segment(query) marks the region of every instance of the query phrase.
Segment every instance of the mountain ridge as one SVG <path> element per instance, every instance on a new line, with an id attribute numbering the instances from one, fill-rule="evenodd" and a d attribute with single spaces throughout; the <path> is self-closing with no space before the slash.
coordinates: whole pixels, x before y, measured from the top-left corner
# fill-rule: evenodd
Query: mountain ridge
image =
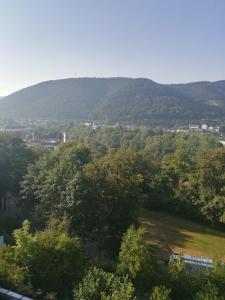
<path id="1" fill-rule="evenodd" d="M 80 78 L 73 78 L 52 80 L 46 81 L 24 88 L 5 97 L 0 104 L 0 117 L 7 117 L 17 119 L 39 119 L 86 120 L 92 121 L 96 120 L 114 122 L 123 122 L 145 124 L 155 120 L 160 122 L 178 120 L 216 119 L 225 117 L 225 80 L 221 80 L 213 82 L 208 81 L 204 81 L 174 84 L 162 84 L 146 78 L 112 77 L 108 78 L 86 77 Z"/>

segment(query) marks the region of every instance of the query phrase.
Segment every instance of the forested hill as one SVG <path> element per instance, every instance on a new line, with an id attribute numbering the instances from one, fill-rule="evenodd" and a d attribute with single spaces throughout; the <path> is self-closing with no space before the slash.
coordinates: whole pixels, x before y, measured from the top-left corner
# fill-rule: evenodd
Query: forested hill
<path id="1" fill-rule="evenodd" d="M 0 117 L 6 117 L 20 119 L 49 119 L 96 120 L 100 120 L 116 122 L 147 123 L 154 121 L 162 122 L 166 122 L 170 120 L 179 121 L 188 121 L 192 120 L 221 118 L 225 117 L 225 81 L 209 82 L 200 82 L 185 84 L 169 84 L 171 85 L 159 84 L 149 79 L 113 78 L 73 78 L 43 82 L 23 89 L 8 96 L 1 100 L 0 105 Z"/>

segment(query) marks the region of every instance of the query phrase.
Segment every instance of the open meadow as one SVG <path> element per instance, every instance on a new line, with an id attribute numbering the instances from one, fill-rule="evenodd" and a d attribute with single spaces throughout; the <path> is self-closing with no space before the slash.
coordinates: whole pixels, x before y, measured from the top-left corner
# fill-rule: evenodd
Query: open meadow
<path id="1" fill-rule="evenodd" d="M 193 255 L 220 259 L 224 261 L 225 259 L 225 233 L 211 229 L 199 224 L 163 213 L 159 212 L 144 210 L 141 214 L 139 221 L 146 230 L 145 238 L 150 243 L 161 249 L 160 253 L 163 254 L 174 252 Z"/>

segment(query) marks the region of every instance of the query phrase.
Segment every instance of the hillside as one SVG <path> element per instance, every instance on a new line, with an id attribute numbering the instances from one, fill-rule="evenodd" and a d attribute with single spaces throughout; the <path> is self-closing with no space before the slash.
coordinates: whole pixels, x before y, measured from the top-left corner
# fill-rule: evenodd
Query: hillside
<path id="1" fill-rule="evenodd" d="M 170 85 L 160 84 L 148 79 L 114 78 L 73 78 L 43 82 L 36 85 L 25 88 L 6 97 L 0 102 L 0 117 L 8 117 L 18 119 L 53 119 L 86 121 L 87 120 L 136 123 L 142 124 L 151 122 L 186 121 L 204 119 L 212 119 L 225 117 L 225 81 L 211 82 L 201 82 L 186 84 L 174 84 Z"/>
<path id="2" fill-rule="evenodd" d="M 205 226 L 189 221 L 178 218 L 162 213 L 150 211 L 152 212 L 143 211 L 139 219 L 140 223 L 146 228 L 146 240 L 161 248 L 162 253 L 169 253 L 174 252 L 206 257 L 212 258 L 216 257 L 225 260 L 225 233 L 210 229 Z"/>

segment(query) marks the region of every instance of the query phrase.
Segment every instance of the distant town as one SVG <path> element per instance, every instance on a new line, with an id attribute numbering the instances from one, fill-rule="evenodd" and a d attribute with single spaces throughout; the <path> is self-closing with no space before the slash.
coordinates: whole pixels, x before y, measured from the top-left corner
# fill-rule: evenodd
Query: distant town
<path id="1" fill-rule="evenodd" d="M 39 146 L 45 148 L 43 149 L 52 150 L 59 144 L 65 141 L 71 137 L 65 132 L 60 131 L 57 135 L 50 138 L 46 137 L 47 138 L 40 137 L 36 132 L 36 127 L 38 128 L 42 125 L 41 121 L 34 124 L 24 123 L 16 125 L 1 125 L 0 132 L 4 132 L 8 134 L 12 134 L 22 138 L 25 143 L 29 146 Z M 177 134 L 181 133 L 185 134 L 200 133 L 204 134 L 220 136 L 222 137 L 224 134 L 220 131 L 220 127 L 217 125 L 213 126 L 206 123 L 200 124 L 190 124 L 183 126 L 179 126 L 171 128 L 162 128 L 162 132 L 167 133 L 173 133 Z M 138 126 L 121 123 L 110 124 L 101 122 L 82 122 L 78 123 L 74 123 L 74 126 L 83 126 L 91 128 L 94 130 L 104 127 L 110 127 L 115 128 L 119 127 L 125 130 L 135 130 Z"/>
<path id="2" fill-rule="evenodd" d="M 188 133 L 199 132 L 213 134 L 219 134 L 220 132 L 220 127 L 218 126 L 212 126 L 205 123 L 201 124 L 190 124 L 187 126 L 182 126 L 174 129 L 170 129 L 166 130 L 169 132 L 180 133 Z"/>

